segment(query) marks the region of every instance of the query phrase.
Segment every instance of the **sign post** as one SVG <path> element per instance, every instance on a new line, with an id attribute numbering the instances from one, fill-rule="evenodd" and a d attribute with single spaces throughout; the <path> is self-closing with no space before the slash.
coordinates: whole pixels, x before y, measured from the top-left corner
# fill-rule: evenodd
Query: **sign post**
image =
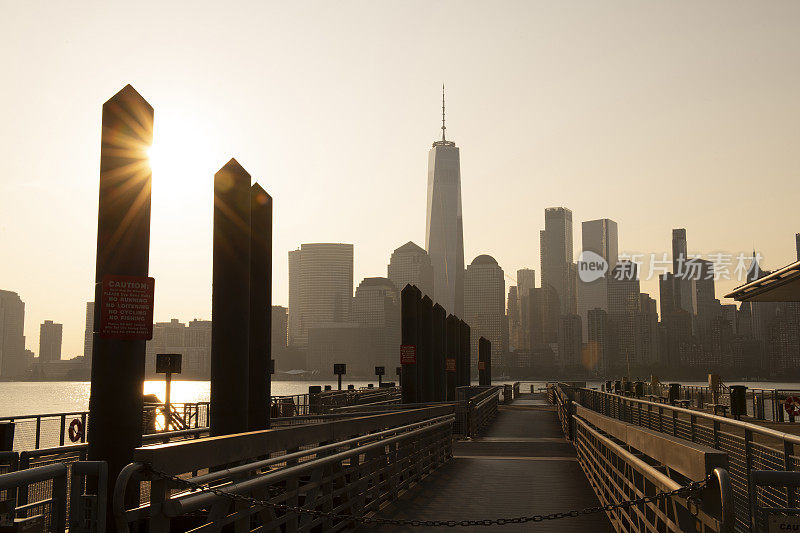
<path id="1" fill-rule="evenodd" d="M 375 369 L 375 374 L 378 378 L 379 387 L 381 386 L 382 382 L 382 377 L 385 373 L 385 367 L 381 366 L 376 366 Z"/>
<path id="2" fill-rule="evenodd" d="M 172 353 L 170 354 L 156 354 L 156 372 L 165 374 L 165 411 L 165 431 L 169 431 L 171 423 L 171 382 L 173 373 L 181 373 L 182 354 L 178 353 Z"/>
<path id="3" fill-rule="evenodd" d="M 342 375 L 346 375 L 346 364 L 334 364 L 334 372 L 338 377 L 338 390 L 341 391 L 342 389 Z"/>

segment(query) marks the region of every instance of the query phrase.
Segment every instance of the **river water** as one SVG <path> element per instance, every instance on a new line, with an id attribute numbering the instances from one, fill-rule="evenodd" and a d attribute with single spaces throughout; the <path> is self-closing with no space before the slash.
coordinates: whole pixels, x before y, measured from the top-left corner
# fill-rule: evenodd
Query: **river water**
<path id="1" fill-rule="evenodd" d="M 87 410 L 90 390 L 90 382 L 0 382 L 0 417 L 31 415 Z M 210 396 L 210 383 L 206 381 L 172 381 L 172 401 L 176 403 L 208 401 Z M 337 381 L 276 381 L 272 382 L 272 395 L 290 395 L 307 393 L 309 385 L 330 385 L 336 390 Z M 731 382 L 726 385 L 744 384 L 751 388 L 759 388 L 800 390 L 800 383 L 754 382 Z M 165 386 L 164 381 L 145 381 L 144 394 L 156 394 L 160 399 L 164 400 Z M 531 383 L 536 388 L 544 387 L 546 382 L 523 382 L 522 392 L 529 392 Z M 352 384 L 358 387 L 367 386 L 367 381 L 345 381 L 342 385 Z M 708 382 L 696 381 L 682 384 L 705 386 Z M 586 386 L 599 388 L 600 382 L 589 382 Z M 377 384 L 373 379 L 372 383 Z"/>

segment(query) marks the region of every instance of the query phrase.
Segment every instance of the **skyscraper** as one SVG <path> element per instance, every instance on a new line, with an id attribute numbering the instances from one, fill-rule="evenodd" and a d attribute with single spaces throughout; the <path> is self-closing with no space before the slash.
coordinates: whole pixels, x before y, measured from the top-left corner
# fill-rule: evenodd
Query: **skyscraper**
<path id="1" fill-rule="evenodd" d="M 408 284 L 416 285 L 422 293 L 434 299 L 434 273 L 429 254 L 422 248 L 410 241 L 393 251 L 387 270 L 389 279 L 394 285 L 399 293 Z"/>
<path id="2" fill-rule="evenodd" d="M 84 356 L 87 365 L 91 365 L 93 342 L 94 316 L 94 302 L 87 302 L 86 307 L 84 342 Z"/>
<path id="3" fill-rule="evenodd" d="M 576 271 L 573 261 L 572 213 L 569 209 L 562 207 L 545 209 L 545 229 L 540 232 L 541 278 L 543 287 L 548 285 L 554 289 L 559 298 L 561 314 L 575 314 L 577 310 L 576 293 Z"/>
<path id="4" fill-rule="evenodd" d="M 286 359 L 288 343 L 288 310 L 286 307 L 273 305 L 271 308 L 271 344 L 272 358 L 275 362 L 275 370 L 292 370 L 291 362 Z"/>
<path id="5" fill-rule="evenodd" d="M 527 268 L 517 270 L 517 299 L 518 319 L 520 324 L 519 341 L 517 348 L 527 349 L 531 349 L 530 318 L 530 291 L 535 288 L 535 270 Z"/>
<path id="6" fill-rule="evenodd" d="M 615 267 L 618 259 L 618 231 L 616 222 L 607 218 L 582 222 L 582 251 L 587 252 L 592 252 L 603 258 L 609 266 L 605 276 L 590 282 L 583 282 L 579 277 L 576 282 L 578 295 L 577 300 L 578 313 L 581 317 L 584 324 L 588 324 L 588 311 L 592 309 L 599 309 L 608 310 L 608 303 L 607 284 L 608 272 Z M 588 327 L 583 329 L 584 340 L 588 340 Z"/>
<path id="7" fill-rule="evenodd" d="M 25 305 L 17 293 L 0 289 L 0 377 L 17 377 L 25 371 L 25 348 L 24 323 Z"/>
<path id="8" fill-rule="evenodd" d="M 470 334 L 471 356 L 473 365 L 477 365 L 478 349 L 478 341 L 481 336 L 491 341 L 493 364 L 499 364 L 507 349 L 504 342 L 506 337 L 503 333 L 505 322 L 505 285 L 504 272 L 495 259 L 488 255 L 478 255 L 466 270 L 464 306 L 465 310 L 465 320 L 471 328 Z"/>
<path id="9" fill-rule="evenodd" d="M 288 251 L 289 283 L 288 308 L 288 346 L 298 346 L 300 342 L 301 304 L 300 305 L 301 267 L 301 259 L 302 253 L 300 249 Z"/>
<path id="10" fill-rule="evenodd" d="M 611 353 L 615 360 L 608 361 L 611 364 L 625 365 L 636 363 L 636 315 L 641 310 L 640 287 L 637 264 L 629 261 L 622 261 L 617 263 L 608 280 L 608 311 L 611 327 Z"/>
<path id="11" fill-rule="evenodd" d="M 353 245 L 336 243 L 302 244 L 300 251 L 289 252 L 289 324 L 290 344 L 301 347 L 306 346 L 308 339 L 308 329 L 317 325 L 329 323 L 344 323 L 350 321 L 353 292 Z"/>
<path id="12" fill-rule="evenodd" d="M 377 354 L 365 354 L 367 366 L 384 366 L 388 368 L 396 367 L 398 348 L 400 344 L 400 294 L 393 283 L 389 279 L 380 277 L 364 278 L 357 288 L 353 302 L 353 321 L 366 328 L 376 328 L 376 334 Z"/>
<path id="13" fill-rule="evenodd" d="M 428 175 L 426 233 L 426 247 L 432 263 L 434 275 L 434 300 L 444 307 L 448 313 L 463 317 L 464 309 L 464 252 L 460 173 L 460 153 L 454 142 L 446 140 L 444 93 L 443 89 L 442 110 L 442 139 L 433 143 L 428 160 Z"/>
<path id="14" fill-rule="evenodd" d="M 63 331 L 63 325 L 49 320 L 47 320 L 40 325 L 40 335 L 39 362 L 52 361 L 56 361 L 61 360 L 62 337 Z"/>

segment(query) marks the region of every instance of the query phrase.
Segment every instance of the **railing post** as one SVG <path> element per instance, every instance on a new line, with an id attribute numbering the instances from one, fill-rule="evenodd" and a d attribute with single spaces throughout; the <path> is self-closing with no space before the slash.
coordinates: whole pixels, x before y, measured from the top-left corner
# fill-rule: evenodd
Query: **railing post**
<path id="1" fill-rule="evenodd" d="M 696 442 L 696 415 L 692 414 L 691 416 L 690 414 L 690 424 L 691 438 L 692 442 Z"/>
<path id="2" fill-rule="evenodd" d="M 752 456 L 752 446 L 753 434 L 751 429 L 744 429 L 744 436 L 745 468 L 746 481 L 748 500 L 753 502 L 756 496 L 754 488 L 751 484 Z"/>
<path id="3" fill-rule="evenodd" d="M 53 478 L 51 493 L 52 498 L 51 509 L 53 513 L 51 517 L 51 531 L 59 533 L 64 532 L 66 527 L 67 495 L 67 490 L 66 469 L 63 473 Z"/>
<path id="4" fill-rule="evenodd" d="M 794 453 L 794 445 L 792 442 L 784 440 L 784 471 L 794 471 L 792 457 Z M 787 486 L 786 499 L 787 503 L 787 507 L 791 508 L 794 507 L 795 495 L 794 487 Z"/>
<path id="5" fill-rule="evenodd" d="M 41 416 L 37 416 L 36 419 L 35 443 L 35 449 L 39 449 L 40 447 L 41 424 Z"/>

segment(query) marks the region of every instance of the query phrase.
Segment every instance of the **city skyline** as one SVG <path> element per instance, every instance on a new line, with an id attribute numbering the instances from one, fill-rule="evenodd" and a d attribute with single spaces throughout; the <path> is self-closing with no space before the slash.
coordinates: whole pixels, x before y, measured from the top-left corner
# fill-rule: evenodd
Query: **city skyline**
<path id="1" fill-rule="evenodd" d="M 62 358 L 82 354 L 86 302 L 92 299 L 98 164 L 98 119 L 102 103 L 129 81 L 157 108 L 154 151 L 152 274 L 156 279 L 155 321 L 211 317 L 211 182 L 215 171 L 233 155 L 275 196 L 274 304 L 288 304 L 287 252 L 302 242 L 354 242 L 355 281 L 383 274 L 390 252 L 406 241 L 424 242 L 426 150 L 438 129 L 438 91 L 443 80 L 448 86 L 448 128 L 465 150 L 462 165 L 465 263 L 484 253 L 495 257 L 506 273 L 540 265 L 537 231 L 543 228 L 545 207 L 564 206 L 573 211 L 573 223 L 607 217 L 619 223 L 620 252 L 664 253 L 670 251 L 669 230 L 686 227 L 694 252 L 761 252 L 766 270 L 793 262 L 792 233 L 775 234 L 773 213 L 789 213 L 776 222 L 792 226 L 795 188 L 776 198 L 743 197 L 743 192 L 767 180 L 778 186 L 790 184 L 799 171 L 793 148 L 798 144 L 798 66 L 797 4 L 778 2 L 769 8 L 722 9 L 719 3 L 640 7 L 604 6 L 617 16 L 602 15 L 588 3 L 584 9 L 539 4 L 512 6 L 501 15 L 481 5 L 465 5 L 462 26 L 453 25 L 444 6 L 422 9 L 421 3 L 397 8 L 391 28 L 379 25 L 387 9 L 373 5 L 363 12 L 386 36 L 347 21 L 347 11 L 324 7 L 290 61 L 272 52 L 273 44 L 292 39 L 274 20 L 306 21 L 301 7 L 269 7 L 252 14 L 236 11 L 229 15 L 248 31 L 226 34 L 223 50 L 195 28 L 181 27 L 182 38 L 195 46 L 163 52 L 158 39 L 170 36 L 182 9 L 169 7 L 125 14 L 156 38 L 151 45 L 136 32 L 121 36 L 112 34 L 119 7 L 97 11 L 48 7 L 49 15 L 11 5 L 0 40 L 10 52 L 9 77 L 29 81 L 3 87 L 10 106 L 0 134 L 6 141 L 0 171 L 4 210 L 0 210 L 1 288 L 18 293 L 26 305 L 26 347 L 35 349 L 44 319 L 64 324 Z M 335 34 L 338 23 L 353 35 L 337 43 L 342 53 L 317 54 Z M 658 280 L 642 281 L 641 291 L 657 296 Z M 429 52 L 448 42 L 449 63 Z M 244 55 L 240 64 L 228 68 L 228 52 Z M 484 73 L 508 83 L 474 83 Z M 211 14 L 196 6 L 199 21 L 216 22 Z M 243 83 L 216 83 L 218 77 L 229 74 Z M 403 21 L 418 29 L 412 38 L 403 34 Z M 718 283 L 718 296 L 740 283 Z M 376 140 L 374 125 L 391 123 Z M 372 38 L 382 45 L 365 50 L 362 43 Z M 254 30 L 274 36 L 261 42 Z M 24 37 L 37 27 L 37 42 Z M 760 21 L 770 32 L 753 31 Z M 764 81 L 769 80 L 769 98 L 764 97 Z"/>

